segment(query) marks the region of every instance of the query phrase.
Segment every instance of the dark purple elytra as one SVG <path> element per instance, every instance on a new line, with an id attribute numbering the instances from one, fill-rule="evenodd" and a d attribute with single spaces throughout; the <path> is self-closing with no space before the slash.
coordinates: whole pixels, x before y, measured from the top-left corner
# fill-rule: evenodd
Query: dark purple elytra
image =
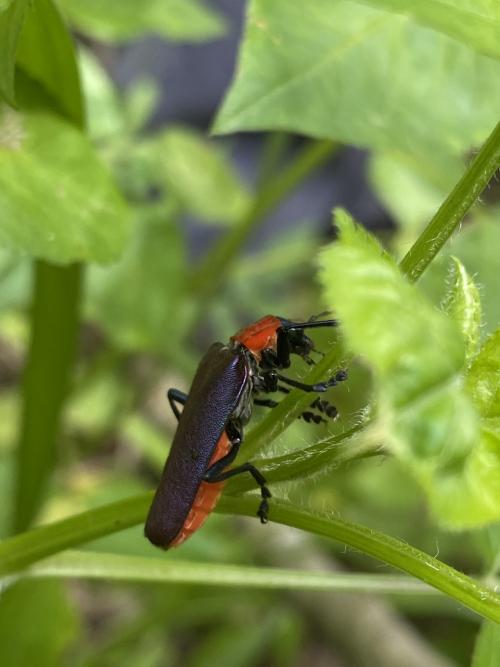
<path id="1" fill-rule="evenodd" d="M 248 365 L 243 356 L 236 354 L 220 342 L 215 342 L 201 360 L 192 383 L 164 469 L 145 524 L 145 535 L 154 544 L 165 548 L 172 542 L 182 528 L 207 469 L 212 455 L 231 415 L 237 407 L 251 380 Z"/>

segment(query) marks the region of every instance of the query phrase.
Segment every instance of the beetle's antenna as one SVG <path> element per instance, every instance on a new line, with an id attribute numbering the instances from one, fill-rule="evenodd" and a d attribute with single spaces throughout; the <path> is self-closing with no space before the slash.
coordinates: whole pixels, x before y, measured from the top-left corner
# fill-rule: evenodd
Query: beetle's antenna
<path id="1" fill-rule="evenodd" d="M 315 328 L 328 327 L 335 327 L 340 325 L 339 320 L 335 319 L 328 320 L 318 320 L 300 323 L 295 323 L 285 324 L 281 326 L 285 331 L 298 330 L 302 330 Z"/>
<path id="2" fill-rule="evenodd" d="M 331 314 L 334 311 L 329 310 L 327 311 L 323 311 L 320 313 L 316 315 L 311 316 L 308 321 L 311 322 L 313 322 L 318 320 L 321 318 Z"/>

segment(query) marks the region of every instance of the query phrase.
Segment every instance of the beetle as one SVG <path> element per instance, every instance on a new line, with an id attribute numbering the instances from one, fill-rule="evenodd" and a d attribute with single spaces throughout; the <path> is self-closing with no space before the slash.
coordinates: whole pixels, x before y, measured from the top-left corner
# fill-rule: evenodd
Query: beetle
<path id="1" fill-rule="evenodd" d="M 243 439 L 243 428 L 250 419 L 254 404 L 270 407 L 278 405 L 274 400 L 258 398 L 259 394 L 277 391 L 289 391 L 283 384 L 310 392 L 323 392 L 346 377 L 345 371 L 340 371 L 327 381 L 309 385 L 284 376 L 278 371 L 290 367 L 290 354 L 298 354 L 309 364 L 314 363 L 309 355 L 314 349 L 314 344 L 304 331 L 310 328 L 337 326 L 337 320 L 320 320 L 314 317 L 306 322 L 295 322 L 269 314 L 231 336 L 228 346 L 219 342 L 213 343 L 200 362 L 194 377 L 188 395 L 174 388 L 168 390 L 167 397 L 179 424 L 145 524 L 145 535 L 155 545 L 165 549 L 179 545 L 201 526 L 216 505 L 226 480 L 238 474 L 250 473 L 261 490 L 261 500 L 257 513 L 262 523 L 266 523 L 271 495 L 264 477 L 257 468 L 248 462 L 233 468 L 227 468 L 234 462 Z M 312 405 L 331 417 L 336 416 L 336 410 L 325 401 L 317 403 L 318 398 Z M 308 411 L 302 414 L 307 421 L 312 421 L 313 413 Z"/>

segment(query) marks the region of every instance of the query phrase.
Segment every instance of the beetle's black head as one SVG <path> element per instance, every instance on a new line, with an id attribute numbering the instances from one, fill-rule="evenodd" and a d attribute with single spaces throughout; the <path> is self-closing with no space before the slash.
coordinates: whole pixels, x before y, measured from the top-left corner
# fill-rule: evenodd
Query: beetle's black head
<path id="1" fill-rule="evenodd" d="M 303 329 L 292 329 L 294 328 L 286 329 L 285 327 L 285 332 L 288 340 L 290 353 L 293 353 L 303 357 L 308 357 L 310 353 L 315 347 L 313 340 L 309 337 Z"/>
<path id="2" fill-rule="evenodd" d="M 306 330 L 315 328 L 332 327 L 338 326 L 338 320 L 333 319 L 325 320 L 318 319 L 320 316 L 310 318 L 307 322 L 295 322 L 282 319 L 281 335 L 286 337 L 286 341 L 287 355 L 296 354 L 302 357 L 306 362 L 310 364 L 314 363 L 310 357 L 310 353 L 314 351 L 320 353 L 315 348 L 313 340 L 306 334 Z M 284 360 L 284 353 L 278 349 L 278 357 Z M 283 342 L 278 341 L 278 348 L 283 348 Z"/>

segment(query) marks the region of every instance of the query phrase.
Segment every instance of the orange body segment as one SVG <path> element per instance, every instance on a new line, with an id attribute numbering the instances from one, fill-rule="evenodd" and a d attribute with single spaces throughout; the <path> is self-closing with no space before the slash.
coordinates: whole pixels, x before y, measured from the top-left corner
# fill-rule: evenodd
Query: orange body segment
<path id="1" fill-rule="evenodd" d="M 217 504 L 226 481 L 213 483 L 202 481 L 195 497 L 193 504 L 181 529 L 169 547 L 175 547 L 180 545 L 202 526 Z M 224 432 L 218 442 L 215 450 L 209 462 L 209 467 L 228 454 L 231 449 L 231 443 L 226 433 Z"/>
<path id="2" fill-rule="evenodd" d="M 254 356 L 259 362 L 261 358 L 261 354 L 264 349 L 276 349 L 277 341 L 277 331 L 282 326 L 282 322 L 280 318 L 272 315 L 267 315 L 253 324 L 242 329 L 231 337 L 231 341 L 238 342 L 246 347 Z"/>

